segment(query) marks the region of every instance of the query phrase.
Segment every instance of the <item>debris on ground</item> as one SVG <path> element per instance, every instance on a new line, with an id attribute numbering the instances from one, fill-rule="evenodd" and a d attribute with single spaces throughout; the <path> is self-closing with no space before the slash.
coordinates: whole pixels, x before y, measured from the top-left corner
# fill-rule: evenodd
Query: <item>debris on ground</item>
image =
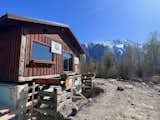
<path id="1" fill-rule="evenodd" d="M 125 85 L 123 86 L 127 89 L 133 89 L 133 85 Z"/>
<path id="2" fill-rule="evenodd" d="M 76 104 L 72 109 L 72 111 L 70 115 L 68 116 L 75 116 L 78 112 L 79 111 L 80 111 L 82 107 L 88 104 L 88 101 L 82 100 L 80 100 L 76 102 Z"/>
<path id="3" fill-rule="evenodd" d="M 123 87 L 119 86 L 117 87 L 117 91 L 123 91 L 125 89 Z"/>
<path id="4" fill-rule="evenodd" d="M 92 101 L 89 105 L 85 106 L 78 112 L 76 116 L 73 117 L 73 120 L 160 120 L 160 95 L 158 91 L 152 87 L 151 87 L 145 83 L 141 82 L 131 82 L 103 79 L 96 79 L 96 82 L 95 93 L 93 94 Z M 122 92 L 117 92 L 117 88 L 118 86 L 123 88 L 126 89 Z M 127 84 L 127 88 L 125 87 Z"/>

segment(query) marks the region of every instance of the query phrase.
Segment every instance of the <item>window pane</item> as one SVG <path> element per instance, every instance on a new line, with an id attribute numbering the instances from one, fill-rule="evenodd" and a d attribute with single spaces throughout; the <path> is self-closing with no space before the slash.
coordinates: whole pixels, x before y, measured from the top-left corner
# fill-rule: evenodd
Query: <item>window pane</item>
<path id="1" fill-rule="evenodd" d="M 72 70 L 73 66 L 73 59 L 71 58 L 73 58 L 71 54 L 65 52 L 63 53 L 64 67 L 64 71 L 72 71 L 73 69 Z"/>
<path id="2" fill-rule="evenodd" d="M 64 71 L 68 71 L 68 61 L 66 60 L 64 60 Z"/>
<path id="3" fill-rule="evenodd" d="M 33 42 L 32 45 L 32 59 L 35 60 L 43 60 L 52 61 L 52 53 L 50 51 L 50 47 L 40 44 L 36 42 Z"/>
<path id="4" fill-rule="evenodd" d="M 73 66 L 73 61 L 72 57 L 70 58 L 69 59 L 69 71 L 72 71 L 73 69 L 72 70 Z"/>

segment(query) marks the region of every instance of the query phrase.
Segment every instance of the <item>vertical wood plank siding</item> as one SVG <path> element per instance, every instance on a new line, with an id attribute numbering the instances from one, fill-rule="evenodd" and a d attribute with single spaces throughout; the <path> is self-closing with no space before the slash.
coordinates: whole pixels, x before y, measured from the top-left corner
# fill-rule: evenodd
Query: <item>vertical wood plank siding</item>
<path id="1" fill-rule="evenodd" d="M 19 27 L 16 27 L 8 29 L 3 32 L 0 33 L 0 80 L 3 81 L 9 81 L 9 80 L 13 81 L 17 81 L 18 77 L 19 67 L 19 57 L 21 41 L 20 42 L 21 38 L 20 39 L 21 35 L 21 33 L 20 35 L 21 29 Z"/>
<path id="2" fill-rule="evenodd" d="M 36 32 L 37 31 L 32 29 L 32 32 L 29 32 L 27 35 L 26 53 L 26 63 L 24 73 L 24 77 L 37 76 L 46 75 L 50 75 L 59 74 L 63 72 L 63 54 L 59 55 L 60 54 L 54 54 L 52 55 L 54 60 L 54 64 L 51 65 L 47 64 L 32 64 L 31 65 L 30 60 L 32 60 L 32 42 L 35 41 L 40 43 L 44 45 L 50 46 L 51 48 L 51 41 L 53 40 L 62 44 L 62 50 L 71 53 L 74 57 L 75 55 L 75 54 L 68 44 L 64 41 L 68 41 L 63 39 L 59 33 L 44 34 Z"/>
<path id="3" fill-rule="evenodd" d="M 71 43 L 71 37 L 61 29 L 57 27 L 41 26 L 39 26 L 27 24 L 26 26 L 11 27 L 7 27 L 3 30 L 0 31 L 0 81 L 1 81 L 24 82 L 19 80 L 19 77 L 43 76 L 48 75 L 52 75 L 59 74 L 63 72 L 63 53 L 64 51 L 69 53 L 73 55 L 73 57 L 75 56 L 79 56 L 79 55 L 73 46 L 74 46 L 74 43 Z M 32 57 L 32 42 L 35 41 L 47 46 L 51 47 L 51 42 L 52 40 L 61 44 L 62 46 L 62 53 L 61 55 L 57 54 L 53 54 L 54 64 L 43 64 L 31 63 Z M 22 55 L 21 51 L 22 39 L 22 34 L 26 40 L 24 48 L 25 55 L 21 56 Z M 19 68 L 23 68 L 23 67 L 20 60 L 23 56 L 24 68 L 25 69 L 20 72 L 19 73 Z M 43 33 L 43 28 L 47 28 L 47 34 Z M 74 69 L 74 64 L 73 66 L 73 71 Z"/>

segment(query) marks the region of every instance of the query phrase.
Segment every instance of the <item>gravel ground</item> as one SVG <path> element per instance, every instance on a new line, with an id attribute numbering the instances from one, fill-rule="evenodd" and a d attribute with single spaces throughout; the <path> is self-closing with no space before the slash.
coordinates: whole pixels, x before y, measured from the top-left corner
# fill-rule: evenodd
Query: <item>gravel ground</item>
<path id="1" fill-rule="evenodd" d="M 91 100 L 91 104 L 90 102 L 88 106 L 83 107 L 79 113 L 72 119 L 77 120 L 160 120 L 160 91 L 159 93 L 157 89 L 154 89 L 150 87 L 144 83 L 139 83 L 135 82 L 131 83 L 127 82 L 117 81 L 114 79 L 96 79 L 96 84 L 95 91 Z M 117 91 L 117 90 L 118 85 L 119 86 L 125 89 L 122 91 Z"/>

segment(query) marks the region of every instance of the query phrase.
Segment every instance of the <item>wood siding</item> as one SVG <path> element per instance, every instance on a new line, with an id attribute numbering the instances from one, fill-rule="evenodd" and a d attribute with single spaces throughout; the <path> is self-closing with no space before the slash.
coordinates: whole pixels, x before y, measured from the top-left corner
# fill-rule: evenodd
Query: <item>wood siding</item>
<path id="1" fill-rule="evenodd" d="M 35 28 L 24 30 L 29 32 L 26 35 L 27 39 L 26 46 L 25 65 L 24 72 L 24 77 L 39 76 L 50 75 L 59 74 L 63 72 L 63 54 L 56 54 L 55 53 L 51 56 L 53 56 L 53 64 L 39 63 L 33 63 L 31 62 L 32 58 L 32 42 L 35 41 L 44 45 L 51 47 L 51 41 L 54 40 L 56 42 L 60 43 L 62 46 L 62 53 L 65 51 L 71 53 L 74 57 L 76 54 L 71 47 L 74 45 L 68 45 L 72 43 L 67 43 L 68 39 L 66 35 L 58 32 L 60 30 L 52 29 L 48 29 L 53 32 L 51 32 L 48 34 L 46 34 L 40 33 L 41 28 L 39 26 L 39 29 Z M 74 69 L 74 64 L 73 66 L 73 71 Z"/>
<path id="2" fill-rule="evenodd" d="M 0 32 L 0 80 L 3 81 L 17 81 L 18 77 L 19 61 L 20 43 L 21 45 L 20 38 L 20 30 L 21 32 L 20 28 L 16 27 L 12 28 L 8 28 L 3 31 Z"/>
<path id="3" fill-rule="evenodd" d="M 75 56 L 79 56 L 78 50 L 74 47 L 74 43 L 71 43 L 71 38 L 62 28 L 56 27 L 45 26 L 35 25 L 26 24 L 23 26 L 24 25 L 10 26 L 6 26 L 0 30 L 0 81 L 17 82 L 23 82 L 33 80 L 29 78 L 31 77 L 40 76 L 46 76 L 55 75 L 59 74 L 63 72 L 63 54 L 57 54 L 53 54 L 53 64 L 41 63 L 37 63 L 31 62 L 32 60 L 32 42 L 35 41 L 44 45 L 51 47 L 51 42 L 52 40 L 61 44 L 62 46 L 62 53 L 65 51 L 73 55 L 73 57 Z M 47 29 L 47 33 L 44 33 L 44 28 Z M 73 65 L 73 73 L 75 70 L 75 65 Z"/>

